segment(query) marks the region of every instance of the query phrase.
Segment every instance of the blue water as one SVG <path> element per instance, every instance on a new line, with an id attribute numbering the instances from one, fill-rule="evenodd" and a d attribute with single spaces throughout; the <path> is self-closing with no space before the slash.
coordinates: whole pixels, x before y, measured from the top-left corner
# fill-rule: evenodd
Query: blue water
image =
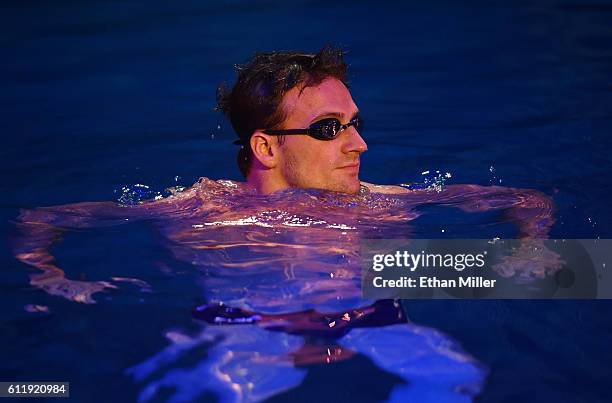
<path id="1" fill-rule="evenodd" d="M 239 179 L 231 128 L 221 115 L 213 111 L 216 85 L 233 79 L 232 66 L 259 50 L 288 49 L 316 50 L 329 41 L 346 47 L 351 68 L 351 91 L 367 123 L 368 152 L 363 155 L 361 179 L 375 183 L 421 182 L 439 172 L 452 174 L 451 183 L 493 184 L 537 189 L 553 197 L 558 209 L 552 238 L 611 238 L 612 219 L 607 200 L 611 194 L 612 152 L 612 3 L 553 2 L 437 2 L 428 4 L 297 2 L 261 2 L 118 3 L 104 2 L 5 3 L 0 18 L 3 27 L 0 104 L 2 143 L 1 217 L 3 239 L 7 239 L 19 208 L 99 200 L 118 200 L 122 186 L 142 183 L 158 190 L 177 185 L 190 186 L 199 177 Z M 197 330 L 189 311 L 202 300 L 201 290 L 189 276 L 165 276 L 159 266 L 189 273 L 190 267 L 156 247 L 158 240 L 143 224 L 70 233 L 54 252 L 75 278 L 105 279 L 109 272 L 146 279 L 156 291 L 142 304 L 138 293 L 117 293 L 95 305 L 82 305 L 49 296 L 30 287 L 25 267 L 2 248 L 1 299 L 2 303 L 0 380 L 49 380 L 58 376 L 70 381 L 78 401 L 134 400 L 141 389 L 121 371 L 142 362 L 168 344 L 162 333 L 175 328 Z M 490 370 L 480 401 L 609 401 L 610 355 L 607 342 L 612 334 L 608 302 L 411 301 L 404 304 L 411 321 L 446 332 Z M 402 380 L 378 367 L 364 355 L 355 360 L 312 369 L 299 387 L 276 398 L 309 401 L 323 399 L 377 401 Z M 423 237 L 478 237 L 484 234 L 458 222 L 462 216 L 445 212 L 416 222 Z M 356 386 L 352 393 L 331 386 L 356 380 L 377 380 Z M 24 312 L 27 303 L 49 306 L 52 314 Z M 184 365 L 193 365 L 207 353 L 203 349 L 186 356 Z"/>

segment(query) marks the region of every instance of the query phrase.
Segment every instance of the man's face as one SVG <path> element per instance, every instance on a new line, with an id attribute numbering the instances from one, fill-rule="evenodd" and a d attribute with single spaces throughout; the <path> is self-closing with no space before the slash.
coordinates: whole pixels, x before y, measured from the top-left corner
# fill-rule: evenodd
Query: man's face
<path id="1" fill-rule="evenodd" d="M 359 174 L 360 164 L 360 154 L 367 150 L 367 145 L 353 126 L 341 131 L 334 140 L 326 141 L 316 139 L 306 135 L 287 135 L 280 149 L 280 173 L 288 187 L 324 189 L 348 193 L 357 193 L 360 188 Z M 346 124 L 359 112 L 345 84 L 336 79 L 328 77 L 318 85 L 304 88 L 299 86 L 293 88 L 285 94 L 282 104 L 287 117 L 282 126 L 285 129 L 295 129 L 308 128 L 311 124 L 326 118 L 337 118 L 342 124 Z"/>

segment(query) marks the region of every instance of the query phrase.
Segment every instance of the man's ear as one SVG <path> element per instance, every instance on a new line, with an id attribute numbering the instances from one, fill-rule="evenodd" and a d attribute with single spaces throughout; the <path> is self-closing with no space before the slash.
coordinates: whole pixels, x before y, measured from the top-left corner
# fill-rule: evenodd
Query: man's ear
<path id="1" fill-rule="evenodd" d="M 267 168 L 274 168 L 278 163 L 278 143 L 273 138 L 274 136 L 268 135 L 258 130 L 253 133 L 250 139 L 250 145 L 254 156 L 261 164 Z"/>

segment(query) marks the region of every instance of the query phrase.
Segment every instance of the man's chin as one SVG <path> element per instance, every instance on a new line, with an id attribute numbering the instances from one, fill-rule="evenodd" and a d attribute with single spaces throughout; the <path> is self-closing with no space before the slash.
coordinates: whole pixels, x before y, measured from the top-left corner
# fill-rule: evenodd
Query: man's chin
<path id="1" fill-rule="evenodd" d="M 358 194 L 360 191 L 361 186 L 361 182 L 357 179 L 353 181 L 337 184 L 332 188 L 328 189 L 338 192 L 350 194 Z"/>
<path id="2" fill-rule="evenodd" d="M 288 186 L 294 188 L 313 189 L 317 189 L 330 191 L 348 194 L 358 194 L 361 189 L 361 183 L 357 177 L 353 180 L 348 180 L 327 183 L 321 184 L 323 183 L 315 184 L 301 183 L 298 185 Z"/>

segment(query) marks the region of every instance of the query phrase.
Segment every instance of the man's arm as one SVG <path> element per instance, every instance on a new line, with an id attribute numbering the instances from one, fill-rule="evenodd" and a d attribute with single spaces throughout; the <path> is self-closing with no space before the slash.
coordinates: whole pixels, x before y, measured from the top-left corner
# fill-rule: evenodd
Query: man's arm
<path id="1" fill-rule="evenodd" d="M 363 183 L 372 193 L 395 194 L 400 194 L 414 202 L 415 206 L 420 204 L 433 203 L 454 207 L 469 212 L 483 212 L 493 210 L 506 210 L 505 215 L 516 223 L 519 229 L 519 238 L 548 238 L 549 231 L 555 221 L 553 216 L 554 205 L 551 199 L 543 193 L 536 190 L 493 186 L 467 185 L 448 185 L 438 189 L 410 190 L 398 186 L 376 185 Z"/>
<path id="2" fill-rule="evenodd" d="M 17 219 L 15 236 L 10 240 L 15 257 L 22 262 L 43 272 L 30 275 L 30 284 L 44 290 L 53 295 L 58 295 L 77 302 L 95 303 L 91 295 L 107 288 L 117 288 L 110 283 L 104 281 L 92 282 L 67 279 L 64 272 L 55 262 L 55 258 L 50 251 L 54 243 L 59 241 L 66 230 L 105 227 L 147 219 L 171 216 L 197 203 L 197 192 L 194 186 L 188 190 L 157 201 L 148 201 L 138 205 L 128 206 L 110 202 L 91 202 L 23 210 Z"/>
<path id="3" fill-rule="evenodd" d="M 450 185 L 445 187 L 440 191 L 438 196 L 441 202 L 468 212 L 482 212 L 501 209 L 507 210 L 503 214 L 518 226 L 519 231 L 518 238 L 529 238 L 540 239 L 547 238 L 551 228 L 555 221 L 554 216 L 554 204 L 551 198 L 539 191 L 530 189 L 524 189 L 495 186 L 463 185 Z"/>
<path id="4" fill-rule="evenodd" d="M 562 266 L 563 262 L 558 254 L 548 249 L 542 240 L 548 238 L 550 230 L 555 221 L 553 214 L 554 210 L 553 200 L 537 190 L 512 188 L 496 186 L 462 185 L 450 185 L 437 189 L 408 190 L 398 186 L 383 186 L 380 193 L 399 194 L 406 198 L 411 205 L 416 206 L 427 203 L 436 203 L 457 208 L 469 212 L 483 212 L 493 210 L 504 210 L 505 216 L 515 223 L 519 230 L 518 238 L 523 239 L 520 245 L 515 251 L 491 268 L 504 277 L 514 277 L 521 282 L 544 278 L 557 272 Z M 375 192 L 382 187 L 371 186 L 370 191 Z"/>

